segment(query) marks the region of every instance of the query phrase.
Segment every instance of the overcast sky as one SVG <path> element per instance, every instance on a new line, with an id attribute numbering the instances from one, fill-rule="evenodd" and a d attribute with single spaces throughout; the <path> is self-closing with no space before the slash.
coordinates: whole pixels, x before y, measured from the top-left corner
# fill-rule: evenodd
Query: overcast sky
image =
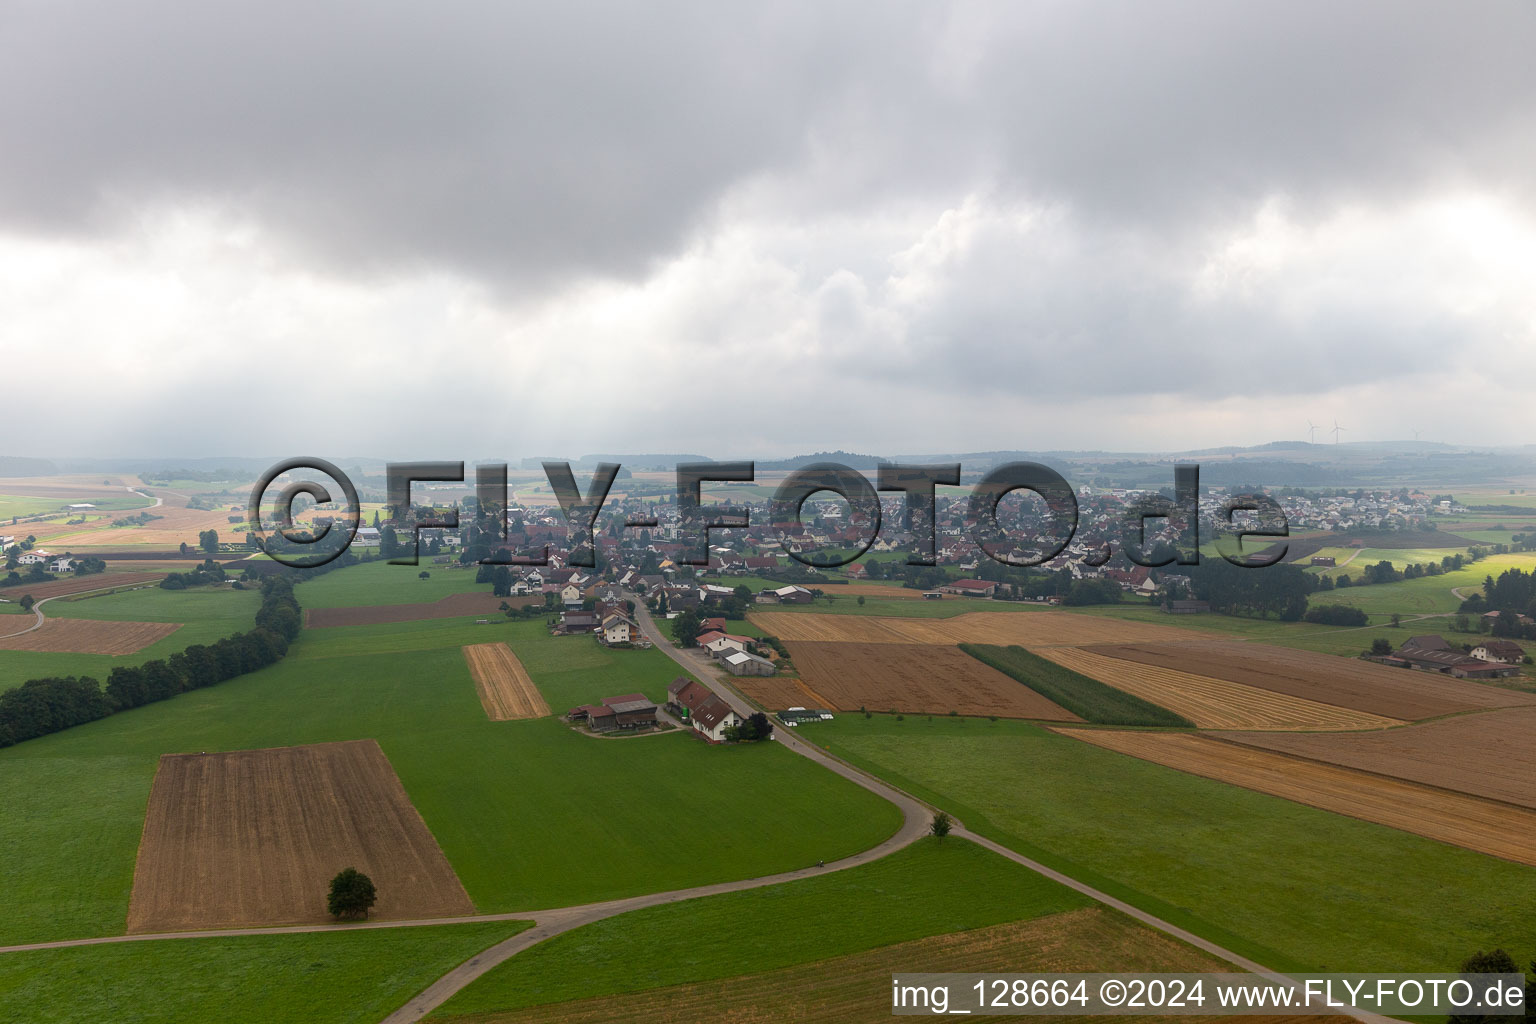
<path id="1" fill-rule="evenodd" d="M 0 1 L 0 347 L 8 379 L 0 412 L 0 454 L 65 456 L 318 454 L 463 459 L 604 451 L 685 451 L 756 459 L 831 448 L 890 453 L 1018 448 L 1175 449 L 1305 438 L 1307 422 L 1346 426 L 1345 439 L 1536 443 L 1536 7 L 1528 3 L 1042 3 L 700 4 L 78 3 Z"/>

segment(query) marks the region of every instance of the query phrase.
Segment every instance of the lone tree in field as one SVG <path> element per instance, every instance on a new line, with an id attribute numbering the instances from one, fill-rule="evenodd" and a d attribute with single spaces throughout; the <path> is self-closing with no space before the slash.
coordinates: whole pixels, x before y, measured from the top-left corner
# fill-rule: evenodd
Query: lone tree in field
<path id="1" fill-rule="evenodd" d="M 951 817 L 945 812 L 939 811 L 933 817 L 929 830 L 930 834 L 941 841 L 951 833 L 953 825 Z"/>
<path id="2" fill-rule="evenodd" d="M 350 867 L 343 870 L 331 880 L 328 898 L 328 912 L 338 918 L 366 918 L 369 910 L 376 902 L 376 889 L 370 877 Z"/>

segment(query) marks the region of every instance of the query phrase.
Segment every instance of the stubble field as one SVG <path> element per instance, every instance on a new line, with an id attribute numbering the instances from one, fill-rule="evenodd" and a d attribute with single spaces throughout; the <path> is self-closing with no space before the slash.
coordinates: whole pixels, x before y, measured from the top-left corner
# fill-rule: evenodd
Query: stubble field
<path id="1" fill-rule="evenodd" d="M 379 892 L 373 916 L 387 919 L 447 917 L 474 913 L 473 904 L 375 741 L 357 741 L 211 754 L 167 754 L 162 757 L 150 794 L 127 920 L 127 932 L 135 933 L 324 922 L 328 919 L 325 899 L 329 880 L 341 869 L 352 866 L 372 877 Z"/>
<path id="2" fill-rule="evenodd" d="M 61 653 L 95 654 L 119 656 L 133 654 L 163 639 L 182 627 L 176 623 L 112 621 L 48 618 L 40 628 L 0 639 L 0 650 Z"/>
<path id="3" fill-rule="evenodd" d="M 481 703 L 488 717 L 495 722 L 544 717 L 551 713 L 550 708 L 507 643 L 468 644 L 462 648 Z"/>

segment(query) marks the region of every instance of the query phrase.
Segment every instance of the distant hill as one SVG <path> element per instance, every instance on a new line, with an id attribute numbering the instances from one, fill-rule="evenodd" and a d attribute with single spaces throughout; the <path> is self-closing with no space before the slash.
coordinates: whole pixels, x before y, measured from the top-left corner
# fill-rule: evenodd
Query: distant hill
<path id="1" fill-rule="evenodd" d="M 49 460 L 16 456 L 0 456 L 0 477 L 20 477 L 57 475 L 58 470 L 54 463 Z"/>

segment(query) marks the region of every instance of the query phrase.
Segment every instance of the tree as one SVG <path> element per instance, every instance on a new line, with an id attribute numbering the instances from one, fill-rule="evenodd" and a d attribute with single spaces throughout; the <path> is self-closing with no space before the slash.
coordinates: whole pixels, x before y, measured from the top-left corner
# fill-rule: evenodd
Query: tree
<path id="1" fill-rule="evenodd" d="M 953 826 L 952 818 L 945 812 L 939 811 L 934 815 L 929 828 L 930 834 L 941 841 L 951 833 Z"/>
<path id="2" fill-rule="evenodd" d="M 1460 968 L 1461 974 L 1502 974 L 1517 973 L 1518 969 L 1512 956 L 1501 948 L 1490 952 L 1480 951 L 1463 961 Z M 1463 1015 L 1452 1013 L 1449 1018 L 1451 1024 L 1514 1024 L 1521 1019 L 1516 1015 Z"/>
<path id="3" fill-rule="evenodd" d="M 862 607 L 865 603 L 865 598 L 863 595 L 859 595 L 856 600 L 857 605 Z"/>
<path id="4" fill-rule="evenodd" d="M 1394 628 L 1399 628 L 1401 624 L 1401 616 L 1398 612 L 1391 615 L 1391 626 Z"/>
<path id="5" fill-rule="evenodd" d="M 331 881 L 327 903 L 329 913 L 338 918 L 366 918 L 368 911 L 376 901 L 376 890 L 371 878 L 349 866 L 337 874 Z"/>
<path id="6" fill-rule="evenodd" d="M 216 530 L 211 529 L 199 533 L 199 545 L 203 551 L 213 554 L 218 552 L 219 538 Z"/>
<path id="7" fill-rule="evenodd" d="M 24 612 L 28 612 L 32 610 L 34 603 L 34 599 L 31 594 L 24 594 L 20 600 L 20 606 Z"/>
<path id="8" fill-rule="evenodd" d="M 1372 641 L 1371 650 L 1372 656 L 1386 656 L 1392 654 L 1392 646 L 1390 641 L 1385 638 L 1376 638 Z"/>
<path id="9" fill-rule="evenodd" d="M 418 574 L 418 578 L 424 580 L 430 578 L 430 572 L 426 571 L 423 571 Z"/>

